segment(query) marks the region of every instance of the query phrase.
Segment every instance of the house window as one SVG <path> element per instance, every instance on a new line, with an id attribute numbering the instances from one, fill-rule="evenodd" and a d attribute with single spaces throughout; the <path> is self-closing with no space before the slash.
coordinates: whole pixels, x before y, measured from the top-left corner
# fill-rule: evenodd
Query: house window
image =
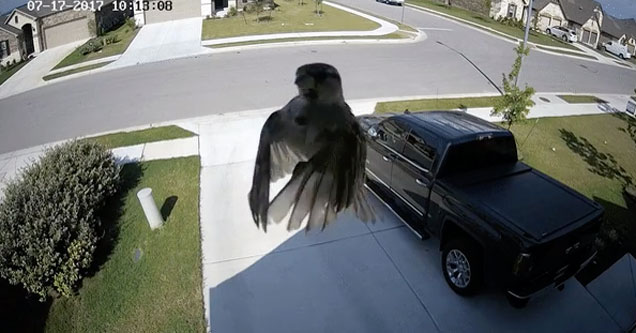
<path id="1" fill-rule="evenodd" d="M 9 56 L 10 54 L 9 40 L 4 40 L 4 41 L 0 41 L 0 59 L 3 59 Z"/>
<path id="2" fill-rule="evenodd" d="M 508 17 L 516 18 L 517 5 L 511 3 L 511 4 L 508 5 L 508 9 L 507 16 Z"/>
<path id="3" fill-rule="evenodd" d="M 14 20 L 17 25 L 18 21 L 18 16 L 16 15 L 14 19 Z"/>

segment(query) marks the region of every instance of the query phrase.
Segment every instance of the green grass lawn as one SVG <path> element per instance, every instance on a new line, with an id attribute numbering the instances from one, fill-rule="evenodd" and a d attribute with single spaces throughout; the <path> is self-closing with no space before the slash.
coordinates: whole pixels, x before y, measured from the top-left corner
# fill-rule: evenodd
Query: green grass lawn
<path id="1" fill-rule="evenodd" d="M 111 251 L 95 275 L 84 279 L 78 295 L 68 298 L 58 298 L 52 302 L 46 322 L 45 332 L 203 332 L 205 328 L 202 294 L 199 212 L 199 156 L 126 165 L 122 171 L 127 190 L 106 209 L 113 215 L 120 214 L 110 236 L 117 235 Z M 175 197 L 174 206 L 163 227 L 155 231 L 150 230 L 135 193 L 143 187 L 152 187 L 154 199 L 159 206 Z"/>
<path id="2" fill-rule="evenodd" d="M 207 47 L 212 48 L 222 48 L 227 47 L 247 45 L 262 44 L 278 43 L 287 42 L 302 41 L 325 40 L 354 40 L 377 39 L 400 39 L 411 38 L 413 34 L 400 31 L 396 31 L 396 32 L 389 34 L 378 36 L 351 36 L 329 37 L 321 37 L 299 38 L 288 38 L 268 40 L 259 40 L 242 42 L 232 43 L 226 43 L 207 46 Z"/>
<path id="3" fill-rule="evenodd" d="M 173 125 L 168 126 L 158 127 L 129 132 L 121 132 L 94 137 L 87 138 L 83 140 L 93 141 L 103 145 L 109 149 L 145 143 L 189 137 L 195 136 L 195 134 L 180 127 Z"/>
<path id="4" fill-rule="evenodd" d="M 132 29 L 125 24 L 116 29 L 105 34 L 101 38 L 105 38 L 110 36 L 117 35 L 119 42 L 105 46 L 103 48 L 101 52 L 91 53 L 86 55 L 82 55 L 79 50 L 80 50 L 81 46 L 79 47 L 60 62 L 52 69 L 56 69 L 84 62 L 108 57 L 124 53 L 140 29 Z"/>
<path id="5" fill-rule="evenodd" d="M 103 67 L 111 63 L 112 63 L 112 61 L 110 62 L 106 62 L 90 65 L 77 68 L 71 70 L 65 71 L 58 73 L 47 75 L 42 78 L 45 81 L 47 81 L 66 76 L 95 69 Z"/>
<path id="6" fill-rule="evenodd" d="M 0 72 L 0 85 L 1 85 L 13 75 L 17 72 L 29 62 L 25 61 L 21 63 L 8 70 Z"/>
<path id="7" fill-rule="evenodd" d="M 578 52 L 571 52 L 564 50 L 559 50 L 537 46 L 540 49 L 548 51 L 560 53 L 585 58 L 596 60 L 599 60 L 596 57 L 585 54 Z"/>
<path id="8" fill-rule="evenodd" d="M 299 6 L 296 1 L 283 0 L 276 3 L 280 6 L 271 13 L 271 20 L 267 19 L 257 22 L 255 14 L 245 13 L 247 24 L 241 14 L 233 17 L 221 19 L 208 19 L 203 21 L 202 39 L 205 40 L 218 38 L 279 33 L 326 31 L 358 31 L 373 30 L 379 27 L 379 24 L 369 20 L 323 4 L 323 15 L 318 17 L 315 13 L 315 7 L 312 2 Z M 261 14 L 265 18 L 268 14 Z"/>
<path id="9" fill-rule="evenodd" d="M 573 104 L 590 104 L 601 103 L 605 103 L 607 102 L 595 96 L 589 95 L 558 95 L 558 97 L 564 100 L 568 103 Z"/>
<path id="10" fill-rule="evenodd" d="M 424 99 L 377 103 L 375 109 L 375 113 L 394 112 L 402 112 L 407 109 L 413 112 L 418 111 L 443 110 L 464 108 L 491 107 L 502 97 L 498 96 L 488 96 L 486 97 L 451 98 L 433 99 Z"/>
<path id="11" fill-rule="evenodd" d="M 603 205 L 607 211 L 600 235 L 601 243 L 599 257 L 596 264 L 590 266 L 580 274 L 578 278 L 587 282 L 600 273 L 626 252 L 636 255 L 636 207 L 628 203 L 622 193 L 623 184 L 636 181 L 636 169 L 636 119 L 626 116 L 605 114 L 601 115 L 549 118 L 540 119 L 527 141 L 520 149 L 526 163 L 564 183 Z M 522 124 L 516 124 L 511 127 L 519 144 L 523 143 L 536 120 L 530 120 Z"/>
<path id="12" fill-rule="evenodd" d="M 447 7 L 441 3 L 425 0 L 408 0 L 407 3 L 420 6 L 463 19 L 467 20 L 471 22 L 485 26 L 511 36 L 518 38 L 523 39 L 524 35 L 524 31 L 516 27 L 509 26 L 502 24 L 491 18 L 483 16 L 471 11 L 456 7 Z M 529 37 L 529 41 L 535 43 L 549 46 L 553 46 L 577 50 L 577 48 L 560 40 L 539 32 L 531 31 Z"/>

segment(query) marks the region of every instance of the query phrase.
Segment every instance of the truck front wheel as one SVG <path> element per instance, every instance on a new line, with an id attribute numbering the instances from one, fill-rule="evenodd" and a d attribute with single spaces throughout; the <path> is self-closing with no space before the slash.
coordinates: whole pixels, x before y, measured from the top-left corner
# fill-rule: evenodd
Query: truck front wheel
<path id="1" fill-rule="evenodd" d="M 482 263 L 481 252 L 477 246 L 472 241 L 461 238 L 457 238 L 449 241 L 444 247 L 442 253 L 442 270 L 446 281 L 453 291 L 460 295 L 464 296 L 474 294 L 481 287 L 483 266 Z"/>

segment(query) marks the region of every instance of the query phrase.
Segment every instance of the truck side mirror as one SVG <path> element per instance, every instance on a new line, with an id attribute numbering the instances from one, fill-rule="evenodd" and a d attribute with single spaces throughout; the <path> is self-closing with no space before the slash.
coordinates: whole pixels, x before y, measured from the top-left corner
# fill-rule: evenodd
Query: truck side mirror
<path id="1" fill-rule="evenodd" d="M 374 139 L 378 137 L 379 135 L 379 134 L 375 126 L 370 126 L 368 130 L 368 135 L 372 138 Z"/>

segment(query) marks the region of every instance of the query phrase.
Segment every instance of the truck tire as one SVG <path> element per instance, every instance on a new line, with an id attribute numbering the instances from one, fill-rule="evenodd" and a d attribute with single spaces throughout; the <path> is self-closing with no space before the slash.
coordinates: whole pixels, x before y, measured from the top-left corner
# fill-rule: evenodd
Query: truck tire
<path id="1" fill-rule="evenodd" d="M 449 241 L 443 248 L 441 261 L 443 274 L 446 281 L 452 290 L 459 295 L 466 296 L 474 294 L 478 291 L 481 286 L 483 275 L 483 262 L 481 250 L 476 246 L 474 242 L 465 238 L 456 238 Z"/>

